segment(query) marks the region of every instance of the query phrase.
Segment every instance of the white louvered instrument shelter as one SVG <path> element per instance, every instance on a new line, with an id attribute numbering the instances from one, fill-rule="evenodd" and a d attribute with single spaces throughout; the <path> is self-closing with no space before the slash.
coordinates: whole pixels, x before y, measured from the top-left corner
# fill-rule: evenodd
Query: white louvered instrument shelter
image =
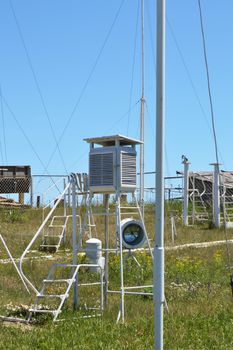
<path id="1" fill-rule="evenodd" d="M 140 141 L 120 135 L 116 135 L 110 136 L 84 139 L 90 144 L 89 161 L 89 188 L 92 193 L 113 193 L 117 191 L 124 192 L 133 192 L 136 188 L 136 179 L 137 175 L 136 166 L 136 153 L 135 146 L 141 143 Z"/>

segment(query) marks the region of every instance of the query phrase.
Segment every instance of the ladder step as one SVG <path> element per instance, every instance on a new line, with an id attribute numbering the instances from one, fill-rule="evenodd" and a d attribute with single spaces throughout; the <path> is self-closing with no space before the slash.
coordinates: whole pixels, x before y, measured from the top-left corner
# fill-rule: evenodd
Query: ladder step
<path id="1" fill-rule="evenodd" d="M 54 314 L 58 311 L 57 310 L 53 310 L 39 309 L 29 309 L 29 312 L 36 313 L 47 313 Z"/>
<path id="2" fill-rule="evenodd" d="M 124 208 L 126 209 L 121 210 L 121 213 L 139 213 L 139 210 L 137 209 L 131 209 L 127 211 L 128 208 Z"/>
<path id="3" fill-rule="evenodd" d="M 139 214 L 139 212 L 137 211 L 132 211 L 128 212 L 121 212 L 121 215 L 125 215 L 134 214 Z"/>
<path id="4" fill-rule="evenodd" d="M 45 237 L 49 237 L 53 238 L 54 237 L 59 237 L 59 238 L 63 235 L 59 234 L 61 235 L 47 234 L 43 236 Z"/>
<path id="5" fill-rule="evenodd" d="M 64 294 L 53 294 L 55 295 L 51 294 L 44 294 L 42 295 L 37 295 L 37 298 L 58 298 L 63 299 L 61 298 L 66 297 L 67 299 L 68 295 Z"/>
<path id="6" fill-rule="evenodd" d="M 58 279 L 54 280 L 50 279 L 44 279 L 43 282 L 46 283 L 70 283 L 71 279 Z"/>
<path id="7" fill-rule="evenodd" d="M 128 210 L 134 209 L 138 209 L 138 207 L 122 207 L 121 205 L 120 209 L 130 209 Z"/>

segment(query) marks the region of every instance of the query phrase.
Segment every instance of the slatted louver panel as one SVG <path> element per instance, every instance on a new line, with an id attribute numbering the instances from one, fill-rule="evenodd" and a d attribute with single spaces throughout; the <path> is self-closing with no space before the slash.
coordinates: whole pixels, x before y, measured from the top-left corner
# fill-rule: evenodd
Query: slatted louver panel
<path id="1" fill-rule="evenodd" d="M 107 153 L 102 155 L 102 169 L 103 173 L 102 174 L 103 184 L 104 186 L 113 185 L 114 178 L 113 175 L 113 153 Z"/>
<path id="2" fill-rule="evenodd" d="M 91 154 L 90 157 L 89 162 L 90 170 L 89 168 L 90 173 L 89 176 L 90 186 L 101 186 L 101 154 Z"/>
<path id="3" fill-rule="evenodd" d="M 104 153 L 100 154 L 91 154 L 90 157 L 90 185 L 91 187 L 106 186 L 113 185 L 113 153 Z"/>
<path id="4" fill-rule="evenodd" d="M 121 167 L 122 165 L 121 181 L 122 185 L 125 185 L 136 186 L 136 154 L 123 153 L 122 151 L 121 156 Z"/>

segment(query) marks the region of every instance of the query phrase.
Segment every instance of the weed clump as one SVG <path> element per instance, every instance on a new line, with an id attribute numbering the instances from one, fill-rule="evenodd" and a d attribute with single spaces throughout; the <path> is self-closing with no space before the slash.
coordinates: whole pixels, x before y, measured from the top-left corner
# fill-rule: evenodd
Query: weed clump
<path id="1" fill-rule="evenodd" d="M 3 221 L 6 223 L 23 223 L 27 222 L 27 217 L 25 213 L 22 209 L 11 209 L 13 210 L 9 210 L 5 211 L 3 217 Z"/>

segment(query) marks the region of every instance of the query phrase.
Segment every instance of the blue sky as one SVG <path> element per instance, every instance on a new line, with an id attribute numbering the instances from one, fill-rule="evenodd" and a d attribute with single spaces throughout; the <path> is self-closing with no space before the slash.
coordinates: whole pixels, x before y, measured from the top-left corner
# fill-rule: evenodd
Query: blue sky
<path id="1" fill-rule="evenodd" d="M 56 145 L 54 135 L 58 140 L 68 120 L 73 115 L 60 143 L 60 150 L 68 172 L 74 171 L 81 172 L 87 170 L 88 160 L 88 146 L 82 138 L 121 133 L 139 139 L 140 85 L 140 16 L 137 31 L 138 0 L 133 0 L 98 0 L 68 0 L 12 1 L 13 6 L 22 35 L 21 38 L 9 1 L 3 0 L 0 3 L 0 81 L 3 97 L 3 112 L 0 116 L 0 137 L 1 145 L 0 162 L 6 163 L 3 129 L 3 119 L 5 126 L 7 164 L 31 164 L 33 174 L 43 174 L 44 169 L 35 153 L 33 148 L 43 163 L 47 163 Z M 191 161 L 191 168 L 198 171 L 210 169 L 209 163 L 215 161 L 209 104 L 208 99 L 197 0 L 167 0 L 166 77 L 166 175 L 174 175 L 176 170 L 181 169 L 181 155 L 185 154 Z M 216 124 L 221 161 L 225 170 L 233 170 L 232 157 L 233 140 L 232 136 L 233 82 L 233 53 L 232 42 L 233 24 L 232 20 L 233 4 L 232 0 L 202 0 L 204 22 Z M 155 64 L 154 60 L 155 44 L 155 0 L 145 0 L 145 96 L 147 106 L 145 120 L 145 171 L 154 171 L 155 157 Z M 48 168 L 48 173 L 65 174 L 65 169 L 57 151 Z M 28 56 L 48 114 L 47 118 L 28 60 Z M 6 106 L 6 100 L 22 128 L 17 124 Z M 122 6 L 115 22 L 114 19 L 121 4 Z M 53 134 L 49 124 L 48 115 L 53 128 Z M 30 141 L 31 145 L 22 133 L 22 129 L 24 133 Z M 77 108 L 72 112 L 77 103 Z"/>

